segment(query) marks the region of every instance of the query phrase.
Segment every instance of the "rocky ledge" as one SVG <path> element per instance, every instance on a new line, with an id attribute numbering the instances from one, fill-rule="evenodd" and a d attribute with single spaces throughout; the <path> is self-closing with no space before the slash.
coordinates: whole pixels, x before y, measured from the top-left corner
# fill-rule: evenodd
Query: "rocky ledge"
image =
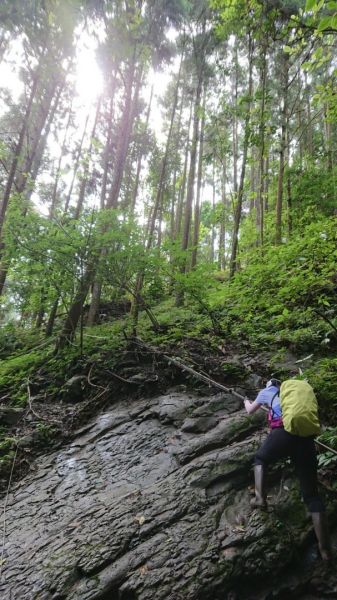
<path id="1" fill-rule="evenodd" d="M 116 403 L 110 411 L 101 415 L 78 432 L 69 446 L 39 459 L 26 477 L 18 483 L 4 500 L 0 595 L 3 600 L 226 600 L 308 599 L 337 598 L 337 575 L 318 560 L 310 520 L 300 499 L 289 465 L 285 464 L 270 474 L 268 511 L 251 510 L 249 503 L 253 480 L 251 466 L 253 455 L 265 432 L 263 415 L 248 417 L 235 397 L 230 394 L 200 397 L 179 389 L 152 399 Z M 330 519 L 333 524 L 335 515 L 331 508 Z"/>

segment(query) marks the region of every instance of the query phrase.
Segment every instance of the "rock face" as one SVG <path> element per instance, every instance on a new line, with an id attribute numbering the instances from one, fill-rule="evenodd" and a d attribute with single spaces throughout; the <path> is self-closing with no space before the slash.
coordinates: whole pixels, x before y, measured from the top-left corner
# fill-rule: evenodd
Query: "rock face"
<path id="1" fill-rule="evenodd" d="M 337 582 L 335 576 L 313 577 L 316 559 L 310 524 L 293 482 L 276 473 L 274 486 L 270 483 L 270 507 L 266 513 L 250 509 L 248 486 L 252 484 L 251 462 L 255 451 L 261 440 L 261 416 L 249 417 L 241 410 L 238 400 L 229 394 L 201 397 L 175 391 L 149 400 L 119 403 L 82 429 L 68 448 L 40 459 L 34 470 L 12 490 L 8 497 L 5 514 L 5 541 L 2 558 L 0 592 L 1 600 L 216 600 L 290 598 L 337 598 Z"/>

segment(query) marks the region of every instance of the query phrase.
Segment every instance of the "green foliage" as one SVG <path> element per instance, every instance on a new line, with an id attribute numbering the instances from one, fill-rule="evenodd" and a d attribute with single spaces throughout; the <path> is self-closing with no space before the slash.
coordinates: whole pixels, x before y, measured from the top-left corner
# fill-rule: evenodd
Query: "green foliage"
<path id="1" fill-rule="evenodd" d="M 238 273 L 230 284 L 224 289 L 223 300 L 227 310 L 226 322 L 232 333 L 239 338 L 243 335 L 256 344 L 268 345 L 271 341 L 304 348 L 303 341 L 308 334 L 308 340 L 316 346 L 324 341 L 326 331 L 330 330 L 325 322 L 318 317 L 316 311 L 322 312 L 322 306 L 328 305 L 332 311 L 336 309 L 335 289 L 336 231 L 334 218 L 322 218 L 316 222 L 306 226 L 286 244 L 277 247 L 269 246 L 265 247 L 263 256 L 259 248 L 251 249 L 244 270 Z"/>
<path id="2" fill-rule="evenodd" d="M 16 443 L 16 439 L 17 438 L 8 436 L 3 438 L 0 443 L 0 454 L 2 455 L 8 453 L 9 451 L 14 449 Z"/>
<path id="3" fill-rule="evenodd" d="M 327 427 L 324 431 L 317 439 L 318 442 L 320 442 L 334 450 L 337 450 L 337 427 Z M 337 462 L 337 454 L 328 450 L 326 451 L 322 451 L 318 456 L 318 463 L 320 467 L 327 467 L 335 465 Z"/>
<path id="4" fill-rule="evenodd" d="M 331 171 L 315 166 L 313 166 L 305 171 L 293 169 L 289 172 L 291 178 L 293 201 L 293 211 L 292 209 L 293 225 L 297 228 L 302 227 L 306 224 L 312 222 L 313 210 L 317 216 L 321 215 L 328 216 L 333 215 L 337 205 L 336 185 L 337 181 L 337 170 L 336 168 Z"/>
<path id="5" fill-rule="evenodd" d="M 43 355 L 39 352 L 31 352 L 26 354 L 9 359 L 4 363 L 0 364 L 0 376 L 4 376 L 20 372 L 20 371 L 29 372 L 33 369 L 37 367 L 39 363 L 43 360 Z"/>
<path id="6" fill-rule="evenodd" d="M 17 439 L 12 436 L 6 436 L 6 434 L 0 442 L 0 474 L 2 471 L 6 472 L 12 463 L 13 459 L 15 455 L 15 448 L 17 443 Z"/>
<path id="7" fill-rule="evenodd" d="M 337 422 L 337 388 L 336 384 L 337 380 L 337 358 L 325 358 L 316 362 L 315 365 L 306 371 L 306 375 L 310 383 L 313 387 L 317 396 L 320 408 L 320 412 L 325 423 L 333 424 Z"/>
<path id="8" fill-rule="evenodd" d="M 53 437 L 53 433 L 54 434 L 56 430 L 55 426 L 45 423 L 41 422 L 37 424 L 36 428 L 39 434 L 39 436 L 40 440 L 46 443 L 50 441 Z"/>

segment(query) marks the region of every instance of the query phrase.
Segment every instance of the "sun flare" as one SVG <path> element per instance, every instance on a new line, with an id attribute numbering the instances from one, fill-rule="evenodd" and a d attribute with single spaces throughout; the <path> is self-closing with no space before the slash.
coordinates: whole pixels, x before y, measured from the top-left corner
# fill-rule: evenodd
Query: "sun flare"
<path id="1" fill-rule="evenodd" d="M 103 90 L 103 76 L 95 58 L 94 51 L 91 49 L 83 49 L 78 57 L 76 73 L 76 89 L 82 103 L 86 105 L 92 104 L 97 97 Z"/>

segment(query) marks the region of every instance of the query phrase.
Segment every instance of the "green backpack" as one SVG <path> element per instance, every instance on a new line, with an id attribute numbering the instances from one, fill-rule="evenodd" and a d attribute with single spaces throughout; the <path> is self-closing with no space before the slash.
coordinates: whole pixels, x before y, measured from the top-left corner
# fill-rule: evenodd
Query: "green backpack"
<path id="1" fill-rule="evenodd" d="M 320 426 L 318 416 L 318 406 L 315 394 L 311 386 L 305 381 L 292 379 L 283 382 L 280 389 L 280 400 L 284 429 L 289 433 L 303 437 L 314 436 L 320 434 Z"/>

